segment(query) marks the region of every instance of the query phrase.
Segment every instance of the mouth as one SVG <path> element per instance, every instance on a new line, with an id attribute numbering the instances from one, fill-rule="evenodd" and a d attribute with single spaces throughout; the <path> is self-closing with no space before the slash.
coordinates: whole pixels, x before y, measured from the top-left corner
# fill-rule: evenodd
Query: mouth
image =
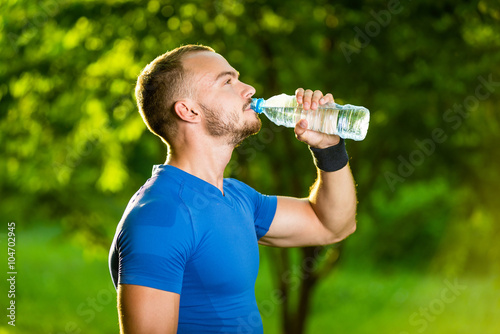
<path id="1" fill-rule="evenodd" d="M 250 98 L 245 105 L 243 107 L 243 111 L 247 111 L 252 110 L 250 107 L 252 101 L 251 100 Z"/>

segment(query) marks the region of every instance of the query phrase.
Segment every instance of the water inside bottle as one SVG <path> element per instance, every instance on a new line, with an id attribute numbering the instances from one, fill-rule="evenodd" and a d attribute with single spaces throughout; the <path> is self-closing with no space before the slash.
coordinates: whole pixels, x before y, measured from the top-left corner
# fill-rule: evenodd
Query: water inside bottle
<path id="1" fill-rule="evenodd" d="M 296 123 L 302 119 L 306 119 L 308 123 L 308 129 L 315 131 L 323 132 L 329 134 L 335 134 L 337 127 L 337 119 L 339 111 L 336 109 L 320 109 L 312 110 L 310 109 L 306 111 L 300 106 L 298 107 L 264 107 L 263 109 L 265 114 L 278 125 L 282 125 L 288 127 L 295 127 Z"/>
<path id="2" fill-rule="evenodd" d="M 294 96 L 290 96 L 283 94 L 272 97 L 261 108 L 264 114 L 276 124 L 293 128 L 300 119 L 306 119 L 308 123 L 308 129 L 329 134 L 335 134 L 347 139 L 363 140 L 366 134 L 369 124 L 369 112 L 366 108 L 352 105 L 339 105 L 333 102 L 321 106 L 315 110 L 303 110 L 302 105 L 298 105 Z"/>

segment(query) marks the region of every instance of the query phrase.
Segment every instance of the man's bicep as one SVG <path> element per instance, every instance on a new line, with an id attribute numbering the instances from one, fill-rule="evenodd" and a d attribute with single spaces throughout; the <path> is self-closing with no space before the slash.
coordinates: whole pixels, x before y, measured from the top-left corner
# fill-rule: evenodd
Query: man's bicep
<path id="1" fill-rule="evenodd" d="M 321 223 L 307 198 L 302 199 L 282 196 L 278 196 L 276 212 L 268 232 L 259 241 L 260 244 L 279 247 L 296 247 L 329 244 L 333 238 L 330 231 Z"/>
<path id="2" fill-rule="evenodd" d="M 135 334 L 144 333 L 159 334 L 176 333 L 177 329 L 180 295 L 175 293 L 138 285 L 120 284 L 118 290 L 118 301 L 119 317 L 121 334 Z"/>

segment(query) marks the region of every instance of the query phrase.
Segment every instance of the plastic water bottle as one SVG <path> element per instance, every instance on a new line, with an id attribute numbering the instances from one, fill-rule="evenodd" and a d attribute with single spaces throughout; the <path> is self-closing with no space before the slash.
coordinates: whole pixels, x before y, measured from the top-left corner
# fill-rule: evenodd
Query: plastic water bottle
<path id="1" fill-rule="evenodd" d="M 346 139 L 351 139 L 359 141 L 364 139 L 368 129 L 370 116 L 369 110 L 361 106 L 345 105 L 340 105 L 333 102 L 321 105 L 315 110 L 303 110 L 302 104 L 297 103 L 295 96 L 283 94 L 272 97 L 268 100 L 252 98 L 251 108 L 258 113 L 263 113 L 273 122 L 278 125 L 283 125 L 287 127 L 295 127 L 296 123 L 301 119 L 306 119 L 308 123 L 308 129 L 329 134 L 334 134 Z"/>

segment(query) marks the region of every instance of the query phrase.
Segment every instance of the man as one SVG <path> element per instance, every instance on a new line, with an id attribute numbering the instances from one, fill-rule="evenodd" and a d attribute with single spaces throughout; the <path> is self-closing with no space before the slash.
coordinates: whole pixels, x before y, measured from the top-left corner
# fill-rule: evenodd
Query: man
<path id="1" fill-rule="evenodd" d="M 242 182 L 222 177 L 234 148 L 246 137 L 259 131 L 261 124 L 255 112 L 249 108 L 255 89 L 239 80 L 239 74 L 222 56 L 205 46 L 188 45 L 159 56 L 143 70 L 137 82 L 136 93 L 139 110 L 148 128 L 169 146 L 169 153 L 165 164 L 154 167 L 152 176 L 131 199 L 118 226 L 110 254 L 110 268 L 117 291 L 121 333 L 263 333 L 262 325 L 255 298 L 254 287 L 259 265 L 258 244 L 280 247 L 291 247 L 332 244 L 345 238 L 355 230 L 356 197 L 355 188 L 343 142 L 339 137 L 306 130 L 308 121 L 301 120 L 295 128 L 296 137 L 311 147 L 318 167 L 318 178 L 307 199 L 262 195 Z M 305 109 L 316 109 L 318 105 L 333 101 L 332 95 L 310 90 L 297 89 L 296 96 Z"/>

